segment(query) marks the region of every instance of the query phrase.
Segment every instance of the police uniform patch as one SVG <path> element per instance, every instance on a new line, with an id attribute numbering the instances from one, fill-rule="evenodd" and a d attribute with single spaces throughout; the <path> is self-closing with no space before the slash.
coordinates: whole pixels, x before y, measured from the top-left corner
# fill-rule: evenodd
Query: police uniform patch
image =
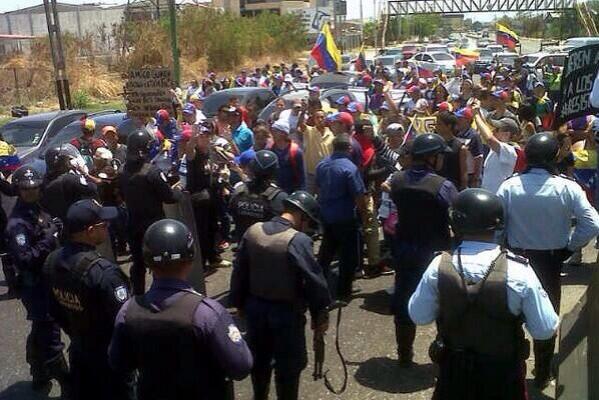
<path id="1" fill-rule="evenodd" d="M 232 342 L 236 343 L 240 342 L 242 338 L 241 333 L 237 327 L 233 324 L 232 324 L 228 326 L 228 336 Z"/>
<path id="2" fill-rule="evenodd" d="M 120 302 L 122 303 L 128 299 L 129 297 L 128 291 L 126 287 L 124 286 L 120 286 L 116 288 L 115 287 L 114 292 L 115 298 Z"/>
<path id="3" fill-rule="evenodd" d="M 25 234 L 18 234 L 17 236 L 16 234 L 15 240 L 18 246 L 24 246 L 27 244 L 27 240 Z"/>
<path id="4" fill-rule="evenodd" d="M 167 182 L 167 178 L 163 172 L 160 172 L 160 178 L 165 182 Z"/>

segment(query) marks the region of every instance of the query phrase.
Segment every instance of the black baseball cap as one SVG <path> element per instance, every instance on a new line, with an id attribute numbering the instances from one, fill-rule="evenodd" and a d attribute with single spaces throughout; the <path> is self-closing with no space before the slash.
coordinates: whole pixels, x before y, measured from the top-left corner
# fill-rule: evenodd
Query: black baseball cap
<path id="1" fill-rule="evenodd" d="M 103 221 L 107 221 L 115 219 L 118 215 L 117 207 L 103 207 L 99 202 L 94 199 L 84 199 L 76 202 L 68 208 L 66 219 L 66 227 L 69 233 L 76 233 L 84 230 L 91 226 Z"/>

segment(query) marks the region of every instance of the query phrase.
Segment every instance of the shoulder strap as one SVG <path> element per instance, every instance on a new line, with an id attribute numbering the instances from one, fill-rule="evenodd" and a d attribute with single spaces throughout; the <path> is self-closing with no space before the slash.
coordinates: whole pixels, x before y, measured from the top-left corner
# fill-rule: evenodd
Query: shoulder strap
<path id="1" fill-rule="evenodd" d="M 190 310 L 190 317 L 192 317 L 198 305 L 204 300 L 204 296 L 200 293 L 192 289 L 184 289 L 181 298 L 169 306 L 176 304 L 180 307 Z M 145 294 L 143 295 L 138 295 L 134 297 L 135 303 L 141 307 L 153 313 L 157 313 L 165 310 L 158 307 L 154 304 L 149 302 Z"/>
<path id="2" fill-rule="evenodd" d="M 279 188 L 273 185 L 269 185 L 262 194 L 265 196 L 268 201 L 272 201 L 282 190 Z"/>
<path id="3" fill-rule="evenodd" d="M 101 258 L 102 258 L 100 254 L 95 251 L 89 251 L 82 254 L 78 256 L 80 257 L 74 267 L 73 272 L 80 277 L 82 277 L 87 273 L 89 269 L 93 264 L 96 261 Z"/>

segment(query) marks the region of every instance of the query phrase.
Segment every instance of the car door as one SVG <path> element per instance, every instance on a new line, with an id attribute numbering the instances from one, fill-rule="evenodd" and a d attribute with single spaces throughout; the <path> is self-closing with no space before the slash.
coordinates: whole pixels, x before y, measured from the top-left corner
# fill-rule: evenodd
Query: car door
<path id="1" fill-rule="evenodd" d="M 77 120 L 82 118 L 86 114 L 83 112 L 79 113 L 74 113 L 59 117 L 54 119 L 49 125 L 47 129 L 44 137 L 40 144 L 40 148 L 44 148 L 60 131 L 68 125 Z"/>
<path id="2" fill-rule="evenodd" d="M 412 59 L 413 60 L 410 64 L 412 65 L 410 66 L 418 67 L 420 66 L 422 59 L 422 53 L 418 53 L 420 54 L 416 54 Z"/>
<path id="3" fill-rule="evenodd" d="M 435 68 L 435 62 L 431 55 L 427 54 L 424 54 L 422 58 L 422 67 L 425 69 L 430 70 L 434 70 Z"/>

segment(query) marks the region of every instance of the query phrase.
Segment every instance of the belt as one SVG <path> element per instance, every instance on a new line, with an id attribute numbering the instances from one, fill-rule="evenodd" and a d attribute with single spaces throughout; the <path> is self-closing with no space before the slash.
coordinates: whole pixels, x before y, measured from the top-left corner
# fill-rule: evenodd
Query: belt
<path id="1" fill-rule="evenodd" d="M 547 249 L 543 250 L 533 249 L 509 248 L 513 253 L 522 255 L 526 253 L 546 253 L 552 255 L 554 255 L 563 250 L 564 249 Z"/>

